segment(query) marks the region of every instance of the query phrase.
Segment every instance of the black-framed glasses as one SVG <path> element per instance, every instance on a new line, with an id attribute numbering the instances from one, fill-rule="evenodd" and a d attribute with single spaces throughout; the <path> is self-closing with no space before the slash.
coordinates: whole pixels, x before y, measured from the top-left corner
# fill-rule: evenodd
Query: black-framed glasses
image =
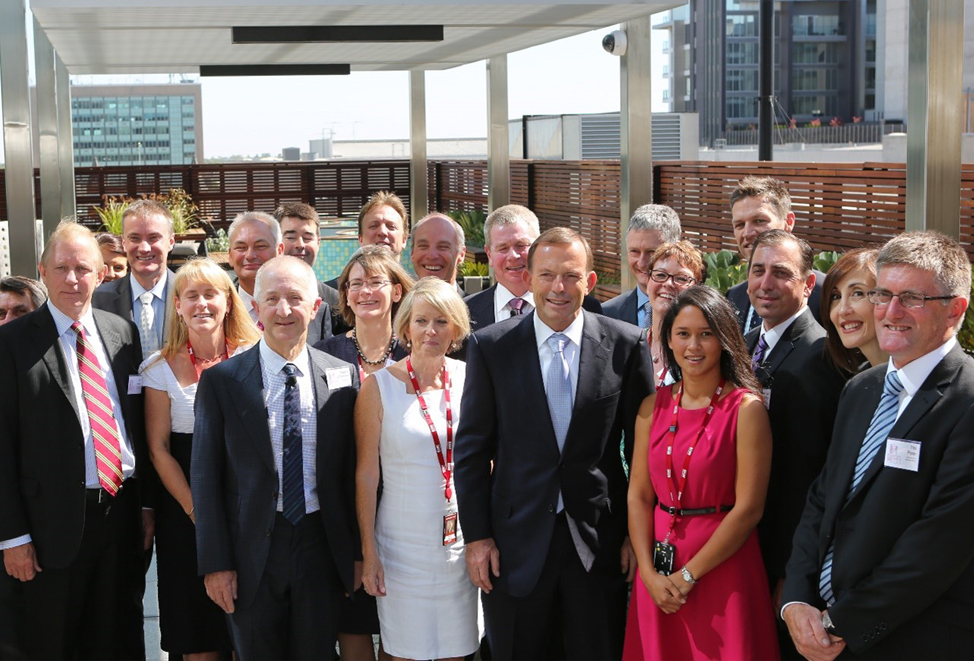
<path id="1" fill-rule="evenodd" d="M 925 295 L 918 292 L 907 291 L 896 294 L 884 289 L 874 289 L 867 292 L 867 297 L 870 303 L 877 306 L 885 306 L 889 304 L 894 297 L 899 299 L 901 305 L 905 308 L 920 308 L 924 306 L 927 301 L 936 300 L 950 300 L 956 297 L 952 295 L 932 296 Z"/>
<path id="2" fill-rule="evenodd" d="M 692 277 L 681 274 L 670 274 L 662 270 L 652 270 L 650 273 L 650 278 L 655 282 L 662 284 L 672 279 L 673 283 L 677 286 L 686 287 L 692 285 L 696 280 Z"/>
<path id="3" fill-rule="evenodd" d="M 367 281 L 355 280 L 348 282 L 347 287 L 348 291 L 354 292 L 358 292 L 364 289 L 368 289 L 370 291 L 376 291 L 391 283 L 391 281 L 386 279 L 371 279 Z"/>

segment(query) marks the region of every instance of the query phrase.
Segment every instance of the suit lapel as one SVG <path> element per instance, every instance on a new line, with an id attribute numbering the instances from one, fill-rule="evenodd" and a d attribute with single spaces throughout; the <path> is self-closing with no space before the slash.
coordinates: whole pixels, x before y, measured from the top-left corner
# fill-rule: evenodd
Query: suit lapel
<path id="1" fill-rule="evenodd" d="M 31 316 L 37 331 L 33 338 L 34 342 L 44 351 L 43 359 L 55 381 L 59 386 L 73 409 L 79 421 L 81 419 L 72 385 L 69 377 L 65 359 L 60 347 L 60 342 L 54 320 L 47 308 L 48 304 L 44 303 L 43 311 L 39 310 Z"/>
<path id="2" fill-rule="evenodd" d="M 119 315 L 135 322 L 134 317 L 132 297 L 131 278 L 134 277 L 131 273 L 121 280 L 116 291 L 116 298 L 115 307 Z"/>
<path id="3" fill-rule="evenodd" d="M 627 299 L 626 302 L 623 315 L 623 319 L 627 321 L 631 320 L 633 324 L 638 325 L 638 301 L 637 288 L 634 288 Z"/>
<path id="4" fill-rule="evenodd" d="M 318 429 L 324 429 L 323 425 L 327 425 L 327 420 L 324 419 L 324 409 L 330 393 L 326 377 L 326 372 L 328 366 L 321 355 L 309 350 L 309 354 L 311 357 L 312 380 L 315 390 L 316 405 Z M 354 374 L 350 374 L 350 378 L 354 377 Z"/>
<path id="5" fill-rule="evenodd" d="M 539 402 L 543 407 L 543 413 L 539 413 L 535 419 L 538 426 L 537 432 L 543 439 L 543 445 L 557 456 L 559 452 L 552 422 L 542 375 L 536 335 L 534 329 L 533 317 L 537 312 L 531 311 L 520 324 L 518 323 L 506 333 L 512 340 L 510 365 L 519 365 L 517 382 L 522 389 L 523 402 Z"/>
<path id="6" fill-rule="evenodd" d="M 604 344 L 604 334 L 596 315 L 583 310 L 584 319 L 583 326 L 582 342 L 579 351 L 579 366 L 578 381 L 573 406 L 572 419 L 566 437 L 564 452 L 568 447 L 573 438 L 572 430 L 578 425 L 583 412 L 599 395 L 603 376 L 610 353 L 610 349 Z"/>
<path id="7" fill-rule="evenodd" d="M 241 384 L 238 392 L 234 394 L 233 399 L 236 404 L 241 425 L 253 439 L 257 448 L 257 453 L 271 471 L 276 472 L 264 394 L 263 378 L 259 356 L 259 344 L 240 355 L 240 361 L 232 377 Z"/>
<path id="8" fill-rule="evenodd" d="M 798 316 L 786 330 L 775 346 L 766 360 L 764 365 L 765 369 L 769 375 L 773 376 L 776 371 L 782 364 L 794 348 L 796 342 L 803 334 L 807 324 L 808 318 L 811 314 L 807 306 L 802 314 Z"/>

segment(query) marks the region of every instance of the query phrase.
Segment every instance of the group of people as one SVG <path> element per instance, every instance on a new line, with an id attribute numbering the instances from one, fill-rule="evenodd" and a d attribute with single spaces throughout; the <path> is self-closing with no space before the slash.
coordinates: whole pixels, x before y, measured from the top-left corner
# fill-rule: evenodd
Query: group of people
<path id="1" fill-rule="evenodd" d="M 14 277 L 0 285 L 0 541 L 6 574 L 0 582 L 0 657 L 143 659 L 142 600 L 145 567 L 156 552 L 162 649 L 192 659 L 334 658 L 374 660 L 373 635 L 380 634 L 380 658 L 610 659 L 831 659 L 841 653 L 862 658 L 962 658 L 974 647 L 974 543 L 965 532 L 974 510 L 974 364 L 955 339 L 970 299 L 971 265 L 958 242 L 933 232 L 904 233 L 880 247 L 850 250 L 825 275 L 812 269 L 813 248 L 796 235 L 788 191 L 774 179 L 745 178 L 729 198 L 735 236 L 748 279 L 725 296 L 706 286 L 706 264 L 669 207 L 648 204 L 634 212 L 624 242 L 636 288 L 600 305 L 591 249 L 580 233 L 557 227 L 541 232 L 536 215 L 517 204 L 495 209 L 485 221 L 485 247 L 497 284 L 466 299 L 456 279 L 466 244 L 459 224 L 436 212 L 408 227 L 406 209 L 394 193 L 377 193 L 359 211 L 359 248 L 335 280 L 321 283 L 312 269 L 319 246 L 317 213 L 306 203 L 238 215 L 229 229 L 231 273 L 203 258 L 171 271 L 172 219 L 162 204 L 140 200 L 126 209 L 120 246 L 64 221 L 46 243 L 39 267 L 43 283 Z M 413 277 L 398 259 L 410 240 Z"/>

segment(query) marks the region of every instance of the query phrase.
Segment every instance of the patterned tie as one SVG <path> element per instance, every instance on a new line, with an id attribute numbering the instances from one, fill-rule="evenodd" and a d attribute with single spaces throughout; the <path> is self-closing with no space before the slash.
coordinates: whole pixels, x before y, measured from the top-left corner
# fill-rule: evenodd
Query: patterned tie
<path id="1" fill-rule="evenodd" d="M 846 496 L 847 501 L 855 491 L 868 467 L 884 443 L 896 420 L 899 407 L 899 394 L 903 389 L 903 385 L 895 369 L 887 374 L 882 395 L 860 448 L 852 481 Z M 822 598 L 830 605 L 835 601 L 831 581 L 834 546 L 834 540 L 828 549 L 822 568 L 819 587 Z"/>
<path id="2" fill-rule="evenodd" d="M 522 313 L 522 309 L 525 303 L 524 299 L 519 297 L 515 297 L 510 300 L 508 304 L 511 310 L 510 316 L 520 316 Z"/>
<path id="3" fill-rule="evenodd" d="M 643 305 L 644 315 L 643 322 L 641 327 L 643 328 L 650 329 L 652 326 L 652 316 L 653 312 L 651 303 L 648 301 Z"/>
<path id="4" fill-rule="evenodd" d="M 752 371 L 756 373 L 763 363 L 765 351 L 766 351 L 768 347 L 764 333 L 760 337 L 757 345 L 752 356 Z"/>
<path id="5" fill-rule="evenodd" d="M 554 354 L 548 370 L 547 397 L 551 419 L 559 452 L 563 450 L 572 414 L 573 405 L 569 365 L 564 350 L 569 340 L 563 333 L 556 333 L 548 338 L 547 343 Z M 557 511 L 560 512 L 564 507 L 561 493 L 559 490 Z"/>
<path id="6" fill-rule="evenodd" d="M 153 352 L 159 349 L 158 337 L 154 326 L 155 316 L 152 304 L 154 296 L 150 290 L 140 295 L 141 306 L 140 325 L 140 336 L 144 358 Z"/>
<path id="7" fill-rule="evenodd" d="M 745 334 L 761 324 L 763 320 L 752 306 L 749 306 L 749 318 L 747 319 L 746 326 L 744 333 Z"/>
<path id="8" fill-rule="evenodd" d="M 88 343 L 82 324 L 76 321 L 70 328 L 77 334 L 76 350 L 83 397 L 88 415 L 96 462 L 96 466 L 100 484 L 110 494 L 115 496 L 123 481 L 119 433 L 114 414 L 114 405 L 110 397 L 106 382 L 94 351 Z"/>
<path id="9" fill-rule="evenodd" d="M 296 525 L 306 513 L 305 500 L 303 466 L 303 443 L 300 404 L 300 391 L 297 379 L 297 368 L 293 363 L 287 363 L 281 370 L 286 376 L 284 403 L 283 453 L 282 468 L 283 514 L 288 521 Z"/>

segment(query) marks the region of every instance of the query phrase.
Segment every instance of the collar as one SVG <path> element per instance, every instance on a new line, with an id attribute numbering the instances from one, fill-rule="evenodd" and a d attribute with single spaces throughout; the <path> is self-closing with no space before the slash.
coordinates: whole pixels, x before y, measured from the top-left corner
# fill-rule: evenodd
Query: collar
<path id="1" fill-rule="evenodd" d="M 163 271 L 162 276 L 156 284 L 151 290 L 146 290 L 131 273 L 129 275 L 132 294 L 132 301 L 139 299 L 144 292 L 151 291 L 154 297 L 164 301 L 165 297 L 164 294 L 167 282 L 168 274 L 168 268 Z"/>
<path id="2" fill-rule="evenodd" d="M 649 300 L 648 294 L 644 293 L 641 288 L 637 285 L 635 288 L 637 300 L 637 310 L 644 307 Z"/>
<path id="3" fill-rule="evenodd" d="M 807 308 L 807 306 L 803 304 L 801 308 L 794 314 L 790 317 L 769 330 L 765 330 L 762 323 L 761 328 L 760 336 L 764 337 L 768 348 L 767 351 L 772 350 L 788 329 Z"/>
<path id="4" fill-rule="evenodd" d="M 913 397 L 934 369 L 954 347 L 957 343 L 956 336 L 952 336 L 949 340 L 932 351 L 912 361 L 898 370 L 894 367 L 892 357 L 890 359 L 887 366 L 887 374 L 891 371 L 897 371 L 901 381 L 908 396 Z"/>
<path id="5" fill-rule="evenodd" d="M 48 308 L 53 318 L 59 337 L 63 336 L 71 327 L 75 320 L 62 312 L 48 300 Z M 97 328 L 95 324 L 91 305 L 79 319 L 87 335 L 97 334 Z"/>
<path id="6" fill-rule="evenodd" d="M 304 376 L 308 371 L 310 363 L 310 357 L 306 343 L 302 348 L 301 351 L 296 358 L 292 361 L 287 360 L 267 345 L 266 340 L 262 337 L 259 341 L 259 354 L 262 363 L 269 374 L 276 374 L 280 373 L 284 366 L 289 362 L 295 365 L 298 369 L 299 375 Z"/>
<path id="7" fill-rule="evenodd" d="M 253 308 L 252 304 L 255 300 L 253 296 L 244 290 L 238 284 L 237 291 L 239 295 L 245 304 L 248 311 Z"/>
<path id="8" fill-rule="evenodd" d="M 501 309 L 510 302 L 509 301 L 516 297 L 513 293 L 508 290 L 505 286 L 498 282 L 496 286 L 495 295 L 495 301 L 497 309 Z M 534 301 L 532 292 L 529 290 L 519 297 L 529 304 L 534 308 Z"/>
<path id="9" fill-rule="evenodd" d="M 583 333 L 584 311 L 580 310 L 578 315 L 575 319 L 562 333 L 578 347 L 580 347 Z M 535 312 L 533 319 L 534 329 L 538 348 L 545 344 L 548 338 L 557 332 L 553 330 L 541 321 L 539 315 Z"/>

